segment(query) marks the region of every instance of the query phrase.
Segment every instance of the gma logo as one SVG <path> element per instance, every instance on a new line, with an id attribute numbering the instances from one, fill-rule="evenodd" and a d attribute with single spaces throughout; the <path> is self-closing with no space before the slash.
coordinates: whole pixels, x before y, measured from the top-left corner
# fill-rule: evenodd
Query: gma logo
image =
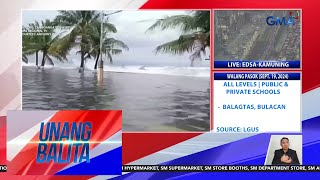
<path id="1" fill-rule="evenodd" d="M 299 11 L 294 12 L 290 11 L 289 13 L 289 17 L 281 17 L 283 18 L 271 16 L 267 17 L 266 22 L 269 26 L 280 25 L 288 26 L 291 25 L 295 25 L 295 20 L 298 20 L 300 15 Z"/>
<path id="2" fill-rule="evenodd" d="M 270 26 L 279 25 L 283 25 L 287 26 L 291 25 L 295 25 L 295 22 L 293 17 L 287 17 L 289 18 L 284 17 L 280 18 L 280 17 L 269 16 L 268 18 L 267 16 L 266 23 Z"/>

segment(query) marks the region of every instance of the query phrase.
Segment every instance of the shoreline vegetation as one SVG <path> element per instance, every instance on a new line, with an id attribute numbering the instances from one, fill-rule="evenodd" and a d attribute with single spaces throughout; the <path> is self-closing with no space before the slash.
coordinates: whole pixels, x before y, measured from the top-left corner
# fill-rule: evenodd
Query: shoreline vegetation
<path id="1" fill-rule="evenodd" d="M 54 66 L 55 61 L 67 62 L 71 50 L 76 49 L 76 55 L 80 56 L 80 63 L 79 72 L 84 72 L 86 60 L 94 60 L 94 70 L 103 66 L 103 62 L 106 61 L 113 65 L 113 56 L 120 54 L 124 51 L 129 51 L 129 47 L 124 41 L 113 38 L 112 35 L 118 32 L 115 25 L 110 22 L 107 16 L 118 13 L 122 13 L 122 11 L 118 11 L 108 14 L 101 13 L 100 11 L 57 11 L 60 13 L 52 20 L 39 20 L 22 27 L 22 61 L 28 64 L 29 59 L 31 55 L 35 55 L 35 66 L 42 69 L 47 63 Z M 146 34 L 154 32 L 161 33 L 162 30 L 169 29 L 179 29 L 182 35 L 173 40 L 155 47 L 154 54 L 165 53 L 176 55 L 182 54 L 186 52 L 190 54 L 190 66 L 193 66 L 195 60 L 201 60 L 210 44 L 210 11 L 192 11 L 188 14 L 184 15 L 177 15 L 162 17 L 158 19 L 146 30 Z"/>

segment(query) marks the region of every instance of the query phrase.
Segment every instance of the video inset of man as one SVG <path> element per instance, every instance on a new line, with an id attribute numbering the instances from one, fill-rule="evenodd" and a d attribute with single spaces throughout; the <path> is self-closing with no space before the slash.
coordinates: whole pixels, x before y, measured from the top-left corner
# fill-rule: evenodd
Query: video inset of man
<path id="1" fill-rule="evenodd" d="M 265 164 L 266 165 L 302 165 L 302 136 L 300 135 L 272 135 L 270 139 L 269 147 L 267 153 Z"/>
<path id="2" fill-rule="evenodd" d="M 283 137 L 280 142 L 281 148 L 282 149 L 275 150 L 274 155 L 272 162 L 272 165 L 276 165 L 283 164 L 288 165 L 292 164 L 296 165 L 300 165 L 299 159 L 295 150 L 289 148 L 290 145 L 289 140 L 287 137 Z"/>

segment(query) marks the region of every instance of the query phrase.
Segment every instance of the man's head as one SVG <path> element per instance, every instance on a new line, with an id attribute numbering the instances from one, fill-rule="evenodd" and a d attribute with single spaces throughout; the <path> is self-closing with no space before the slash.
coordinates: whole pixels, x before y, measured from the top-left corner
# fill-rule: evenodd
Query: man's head
<path id="1" fill-rule="evenodd" d="M 282 149 L 287 150 L 289 147 L 289 139 L 287 137 L 283 137 L 280 142 L 280 144 L 282 148 Z"/>

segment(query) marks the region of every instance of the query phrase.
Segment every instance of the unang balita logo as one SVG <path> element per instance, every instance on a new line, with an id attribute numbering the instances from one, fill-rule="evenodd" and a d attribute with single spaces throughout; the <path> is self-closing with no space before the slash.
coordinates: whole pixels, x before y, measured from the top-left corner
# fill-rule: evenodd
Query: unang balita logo
<path id="1" fill-rule="evenodd" d="M 296 24 L 296 21 L 300 19 L 300 11 L 296 10 L 298 11 L 289 11 L 289 16 L 285 17 L 286 16 L 282 17 L 268 16 L 266 19 L 266 23 L 270 26 L 279 25 L 290 26 L 290 25 L 292 26 Z"/>

